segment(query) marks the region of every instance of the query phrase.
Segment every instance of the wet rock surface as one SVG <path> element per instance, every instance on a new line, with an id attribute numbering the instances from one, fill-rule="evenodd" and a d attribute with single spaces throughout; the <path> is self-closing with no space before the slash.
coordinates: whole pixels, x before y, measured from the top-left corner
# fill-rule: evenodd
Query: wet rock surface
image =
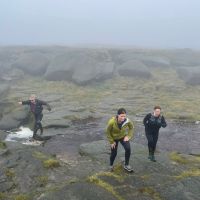
<path id="1" fill-rule="evenodd" d="M 18 47 L 12 49 L 6 48 L 0 51 L 1 65 L 0 114 L 0 199 L 9 200 L 59 200 L 70 199 L 75 200 L 112 199 L 124 200 L 134 199 L 149 200 L 195 200 L 199 199 L 200 175 L 200 144 L 199 133 L 200 127 L 199 120 L 199 86 L 188 86 L 178 75 L 176 70 L 181 67 L 197 66 L 199 62 L 198 53 L 189 50 L 165 51 L 135 50 L 92 50 L 55 47 L 50 48 Z M 118 107 L 125 107 L 128 112 L 128 117 L 134 121 L 135 129 L 135 135 L 131 143 L 132 152 L 130 163 L 134 169 L 135 173 L 129 174 L 123 170 L 122 165 L 124 158 L 124 151 L 120 144 L 113 174 L 108 169 L 110 148 L 105 135 L 106 124 L 109 118 L 115 115 Z M 32 128 L 32 123 L 29 113 L 29 108 L 17 105 L 18 101 L 28 99 L 31 93 L 36 93 L 39 99 L 47 101 L 51 105 L 52 109 L 49 113 L 44 106 L 42 122 L 44 127 L 43 137 L 49 138 L 44 142 L 24 142 L 24 138 L 19 138 L 14 141 L 6 141 L 8 134 L 17 132 L 20 125 Z M 161 129 L 157 146 L 156 158 L 157 162 L 153 163 L 147 159 L 147 143 L 142 122 L 143 117 L 150 112 L 155 104 L 162 105 L 168 124 L 167 128 Z M 38 64 L 34 69 L 25 68 L 28 62 L 33 68 L 33 62 L 39 55 Z M 140 66 L 139 70 L 130 66 Z M 81 70 L 76 66 L 82 65 Z M 13 68 L 17 65 L 17 69 Z M 6 132 L 2 130 L 10 130 Z"/>
<path id="2" fill-rule="evenodd" d="M 95 133 L 97 126 L 88 128 L 86 122 L 84 131 L 81 124 L 75 124 L 66 129 L 45 129 L 44 136 L 49 134 L 54 136 L 43 145 L 35 146 L 31 146 L 23 145 L 19 142 L 6 142 L 6 147 L 0 150 L 1 180 L 1 192 L 6 195 L 6 199 L 14 199 L 15 191 L 26 196 L 31 199 L 63 199 L 67 198 L 74 199 L 109 199 L 131 199 L 135 198 L 144 199 L 199 199 L 199 174 L 200 162 L 198 153 L 191 155 L 190 149 L 185 146 L 193 147 L 195 141 L 197 142 L 199 135 L 191 135 L 200 127 L 193 128 L 194 132 L 190 134 L 190 141 L 188 136 L 182 137 L 176 136 L 181 133 L 186 134 L 191 127 L 173 123 L 169 125 L 169 129 L 176 129 L 175 133 L 171 135 L 169 140 L 168 130 L 161 130 L 156 156 L 157 162 L 153 163 L 147 159 L 147 148 L 146 141 L 143 134 L 143 128 L 138 122 L 136 125 L 135 139 L 131 141 L 131 145 L 132 153 L 130 163 L 133 166 L 135 173 L 129 174 L 124 171 L 122 167 L 122 162 L 124 159 L 124 151 L 120 144 L 115 164 L 114 172 L 109 172 L 108 165 L 109 162 L 110 148 L 104 133 Z M 96 122 L 101 126 L 103 125 L 99 118 Z M 178 138 L 180 142 L 176 142 Z M 200 143 L 196 143 L 197 147 Z"/>
<path id="3" fill-rule="evenodd" d="M 28 121 L 29 116 L 29 112 L 28 109 L 16 109 L 18 110 L 14 110 L 8 113 L 3 115 L 2 119 L 0 121 L 0 129 L 3 130 L 9 130 L 17 128 L 22 124 L 24 123 L 22 122 Z"/>

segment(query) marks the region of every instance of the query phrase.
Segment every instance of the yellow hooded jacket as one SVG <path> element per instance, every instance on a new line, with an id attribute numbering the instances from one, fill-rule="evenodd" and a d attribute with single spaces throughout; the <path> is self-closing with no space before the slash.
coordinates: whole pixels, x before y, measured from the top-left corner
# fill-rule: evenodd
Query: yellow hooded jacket
<path id="1" fill-rule="evenodd" d="M 133 136 L 133 132 L 134 126 L 132 122 L 127 118 L 126 117 L 126 121 L 123 124 L 121 128 L 121 130 L 118 126 L 117 119 L 116 117 L 113 117 L 109 120 L 106 131 L 107 137 L 111 145 L 112 144 L 113 144 L 115 140 L 118 140 L 124 138 L 126 136 L 130 137 L 129 138 L 130 140 Z"/>

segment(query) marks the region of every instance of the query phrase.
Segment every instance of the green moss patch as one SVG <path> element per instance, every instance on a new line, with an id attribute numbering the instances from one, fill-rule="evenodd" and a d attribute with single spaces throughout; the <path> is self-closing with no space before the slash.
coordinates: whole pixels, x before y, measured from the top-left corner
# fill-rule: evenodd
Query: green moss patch
<path id="1" fill-rule="evenodd" d="M 52 169 L 55 168 L 60 167 L 60 164 L 58 160 L 50 158 L 51 159 L 44 160 L 43 162 L 43 166 L 48 169 Z"/>
<path id="2" fill-rule="evenodd" d="M 183 171 L 180 175 L 176 176 L 175 177 L 175 178 L 180 179 L 182 179 L 190 177 L 200 177 L 200 169 L 189 169 L 191 170 Z"/>
<path id="3" fill-rule="evenodd" d="M 5 172 L 6 177 L 11 179 L 15 177 L 15 173 L 14 170 L 10 169 L 6 169 Z"/>
<path id="4" fill-rule="evenodd" d="M 1 192 L 0 193 L 0 200 L 6 200 L 7 199 L 7 195 Z"/>
<path id="5" fill-rule="evenodd" d="M 143 187 L 145 188 L 141 188 L 140 187 L 139 192 L 145 195 L 149 195 L 152 199 L 157 200 L 161 200 L 160 194 L 155 191 L 152 187 Z"/>
<path id="6" fill-rule="evenodd" d="M 39 186 L 41 187 L 45 187 L 47 185 L 48 181 L 48 177 L 46 176 L 39 176 L 38 178 L 37 176 L 37 181 Z"/>
<path id="7" fill-rule="evenodd" d="M 118 193 L 113 186 L 104 181 L 99 178 L 98 179 L 98 175 L 92 175 L 94 176 L 90 176 L 88 179 L 88 182 L 93 183 L 104 189 L 110 193 L 118 200 L 124 200 L 124 198 L 118 194 Z"/>
<path id="8" fill-rule="evenodd" d="M 6 149 L 7 147 L 5 142 L 0 141 L 0 149 Z"/>
<path id="9" fill-rule="evenodd" d="M 181 155 L 176 152 L 171 152 L 173 153 L 170 153 L 169 157 L 171 158 L 169 159 L 179 164 L 188 164 L 189 162 L 189 160 L 185 158 Z"/>
<path id="10" fill-rule="evenodd" d="M 29 196 L 24 194 L 21 194 L 16 196 L 15 195 L 14 200 L 30 200 L 30 197 Z"/>
<path id="11" fill-rule="evenodd" d="M 48 156 L 41 152 L 37 151 L 35 151 L 34 153 L 33 151 L 33 155 L 32 153 L 33 157 L 35 157 L 36 159 L 43 160 L 48 158 Z"/>

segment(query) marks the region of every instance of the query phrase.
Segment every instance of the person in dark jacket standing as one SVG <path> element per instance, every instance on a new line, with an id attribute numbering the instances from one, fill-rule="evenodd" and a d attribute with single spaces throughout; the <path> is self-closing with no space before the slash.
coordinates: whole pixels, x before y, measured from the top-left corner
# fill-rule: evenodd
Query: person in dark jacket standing
<path id="1" fill-rule="evenodd" d="M 42 113 L 43 109 L 43 105 L 47 106 L 47 108 L 50 112 L 51 111 L 51 107 L 50 106 L 47 102 L 40 100 L 36 98 L 36 95 L 32 94 L 29 99 L 29 100 L 17 102 L 21 105 L 28 105 L 30 106 L 30 110 L 33 114 L 35 119 L 33 133 L 33 138 L 36 139 L 37 139 L 37 132 L 40 128 L 41 135 L 43 133 L 43 129 L 41 121 L 42 121 L 43 115 Z"/>
<path id="2" fill-rule="evenodd" d="M 148 143 L 149 154 L 148 159 L 149 159 L 154 162 L 156 162 L 155 156 L 154 154 L 156 149 L 156 145 L 158 140 L 159 132 L 159 130 L 162 126 L 164 129 L 167 125 L 166 121 L 165 120 L 164 116 L 161 115 L 161 107 L 159 106 L 155 106 L 154 108 L 154 112 L 146 115 L 143 121 L 143 123 L 145 127 L 146 139 L 147 137 Z"/>

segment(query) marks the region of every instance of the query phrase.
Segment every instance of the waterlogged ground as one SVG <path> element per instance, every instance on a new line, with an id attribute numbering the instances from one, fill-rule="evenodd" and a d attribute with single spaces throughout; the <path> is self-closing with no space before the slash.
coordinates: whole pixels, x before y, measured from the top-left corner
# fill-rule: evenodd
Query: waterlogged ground
<path id="1" fill-rule="evenodd" d="M 13 131 L 9 131 L 7 132 L 8 134 L 5 140 L 6 141 L 11 142 L 15 142 L 19 141 L 20 142 L 25 141 L 32 137 L 33 136 L 33 132 L 30 128 L 24 127 L 20 127 L 18 131 L 14 132 Z"/>

